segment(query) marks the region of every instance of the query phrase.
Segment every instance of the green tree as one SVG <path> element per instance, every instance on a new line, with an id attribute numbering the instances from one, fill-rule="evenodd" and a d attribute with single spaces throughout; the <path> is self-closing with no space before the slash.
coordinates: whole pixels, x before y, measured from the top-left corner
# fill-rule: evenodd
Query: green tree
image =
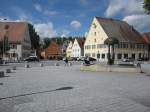
<path id="1" fill-rule="evenodd" d="M 144 8 L 146 13 L 149 14 L 150 14 L 150 0 L 144 0 L 144 3 L 143 8 Z"/>
<path id="2" fill-rule="evenodd" d="M 51 39 L 49 38 L 44 38 L 43 41 L 43 49 L 47 48 L 50 44 L 51 43 Z"/>
<path id="3" fill-rule="evenodd" d="M 0 41 L 0 54 L 4 54 L 10 49 L 9 45 L 8 38 L 7 36 L 4 36 L 4 39 Z"/>
<path id="4" fill-rule="evenodd" d="M 36 50 L 38 53 L 38 51 L 40 47 L 40 38 L 36 31 L 35 30 L 34 26 L 33 25 L 29 23 L 28 25 L 29 29 L 29 33 L 31 42 L 31 45 L 32 49 Z"/>

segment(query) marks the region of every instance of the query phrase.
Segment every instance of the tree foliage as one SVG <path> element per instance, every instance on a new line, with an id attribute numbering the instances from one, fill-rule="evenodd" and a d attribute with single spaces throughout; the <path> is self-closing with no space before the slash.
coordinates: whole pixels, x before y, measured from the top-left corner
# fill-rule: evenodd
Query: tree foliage
<path id="1" fill-rule="evenodd" d="M 29 23 L 28 25 L 29 29 L 29 33 L 31 42 L 31 46 L 33 50 L 34 49 L 38 50 L 40 47 L 40 38 L 36 31 L 35 30 L 34 26 L 33 25 Z"/>
<path id="2" fill-rule="evenodd" d="M 0 54 L 4 53 L 4 54 L 10 49 L 8 39 L 9 38 L 5 36 L 3 40 L 0 41 Z"/>
<path id="3" fill-rule="evenodd" d="M 50 44 L 51 43 L 51 39 L 49 38 L 44 38 L 43 40 L 43 44 L 42 48 L 44 49 L 48 47 Z"/>
<path id="4" fill-rule="evenodd" d="M 144 0 L 144 3 L 143 8 L 144 8 L 146 13 L 149 14 L 150 14 L 150 0 Z"/>

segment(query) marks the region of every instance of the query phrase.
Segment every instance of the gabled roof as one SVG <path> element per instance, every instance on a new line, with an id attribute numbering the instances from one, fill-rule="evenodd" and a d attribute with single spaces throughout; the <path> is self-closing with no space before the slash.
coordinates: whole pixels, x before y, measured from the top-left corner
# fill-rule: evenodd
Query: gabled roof
<path id="1" fill-rule="evenodd" d="M 80 47 L 80 48 L 84 48 L 85 38 L 76 38 L 77 41 Z"/>
<path id="2" fill-rule="evenodd" d="M 27 31 L 28 31 L 28 27 L 27 23 L 23 22 L 0 22 L 0 40 L 3 40 L 4 37 L 7 36 L 9 41 L 12 42 L 19 42 L 23 41 L 24 38 Z"/>
<path id="3" fill-rule="evenodd" d="M 133 43 L 131 42 L 136 43 L 145 43 L 145 42 L 140 33 L 133 28 L 133 26 L 131 26 L 125 22 L 123 21 L 111 19 L 102 18 L 100 17 L 96 17 L 96 18 L 103 29 L 109 38 L 113 37 L 114 38 L 118 39 L 120 43 L 121 42 L 129 42 Z"/>
<path id="4" fill-rule="evenodd" d="M 147 33 L 143 33 L 142 35 L 144 39 L 147 44 L 150 44 L 150 32 L 145 32 Z"/>

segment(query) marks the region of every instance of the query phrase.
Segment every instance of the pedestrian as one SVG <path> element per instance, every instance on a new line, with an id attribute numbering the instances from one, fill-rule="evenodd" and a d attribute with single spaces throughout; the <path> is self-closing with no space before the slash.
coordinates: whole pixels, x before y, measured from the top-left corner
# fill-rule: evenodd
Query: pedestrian
<path id="1" fill-rule="evenodd" d="M 62 60 L 64 60 L 65 66 L 68 66 L 68 59 L 66 57 Z"/>

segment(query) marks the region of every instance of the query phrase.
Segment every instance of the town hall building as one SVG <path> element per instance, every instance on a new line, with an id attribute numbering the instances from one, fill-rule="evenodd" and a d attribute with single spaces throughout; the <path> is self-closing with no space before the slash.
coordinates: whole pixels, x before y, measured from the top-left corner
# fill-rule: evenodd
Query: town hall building
<path id="1" fill-rule="evenodd" d="M 105 44 L 105 40 L 109 38 L 114 38 L 118 40 L 118 44 L 115 45 L 114 50 L 114 56 L 115 60 L 121 60 L 125 58 L 131 58 L 136 60 L 140 58 L 147 58 L 148 56 L 148 46 L 145 42 L 140 33 L 127 23 L 123 21 L 111 19 L 109 19 L 98 17 L 94 17 L 94 19 L 91 26 L 87 36 L 86 39 L 84 46 L 84 56 L 87 56 L 92 57 L 100 61 L 107 61 L 108 51 L 108 45 Z M 110 53 L 112 53 L 112 49 L 111 48 Z"/>

